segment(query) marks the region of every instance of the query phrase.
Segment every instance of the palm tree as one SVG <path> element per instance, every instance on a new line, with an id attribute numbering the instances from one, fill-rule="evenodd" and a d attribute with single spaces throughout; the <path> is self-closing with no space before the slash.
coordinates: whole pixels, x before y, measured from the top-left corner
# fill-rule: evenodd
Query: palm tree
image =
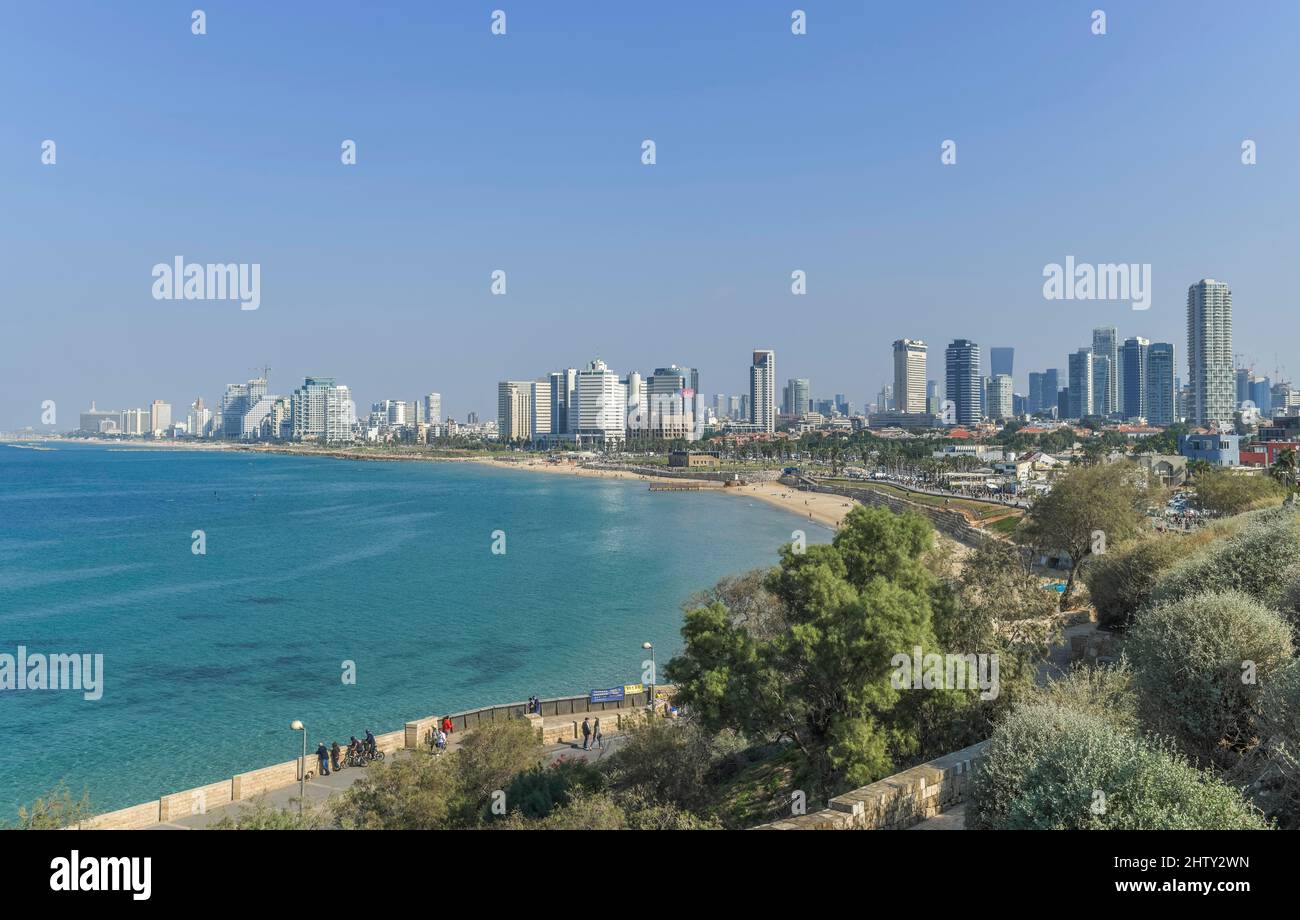
<path id="1" fill-rule="evenodd" d="M 1286 448 L 1278 453 L 1269 471 L 1269 475 L 1280 484 L 1290 490 L 1295 488 L 1297 477 L 1297 454 L 1295 448 Z"/>

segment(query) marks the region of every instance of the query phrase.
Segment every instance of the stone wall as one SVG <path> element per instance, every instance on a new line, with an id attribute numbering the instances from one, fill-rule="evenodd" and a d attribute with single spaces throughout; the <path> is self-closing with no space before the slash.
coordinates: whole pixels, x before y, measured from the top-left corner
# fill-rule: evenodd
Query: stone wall
<path id="1" fill-rule="evenodd" d="M 760 826 L 760 830 L 876 830 L 905 829 L 944 812 L 964 801 L 971 776 L 988 743 L 981 742 L 831 799 L 828 808 L 806 815 L 796 816 Z"/>
<path id="2" fill-rule="evenodd" d="M 165 795 L 155 800 L 95 816 L 83 825 L 86 829 L 140 829 L 255 796 L 298 783 L 301 777 L 302 759 L 297 759 L 238 774 L 233 777 L 199 787 Z M 629 719 L 638 717 L 648 702 L 648 691 L 643 691 L 616 702 L 590 703 L 588 695 L 553 698 L 540 701 L 542 714 L 550 722 L 543 736 L 545 744 L 580 737 L 581 716 L 575 720 L 555 719 L 572 714 L 611 714 L 602 718 L 602 726 L 608 732 L 624 729 L 630 724 Z M 401 730 L 376 735 L 376 746 L 388 756 L 401 749 L 415 750 L 423 747 L 425 734 L 430 727 L 441 722 L 443 715 L 432 715 L 406 723 Z M 527 702 L 518 702 L 452 713 L 453 732 L 469 730 L 491 722 L 526 717 Z M 308 749 L 306 764 L 309 778 L 316 769 L 315 747 Z M 671 687 L 662 684 L 657 690 L 671 693 Z"/>
<path id="3" fill-rule="evenodd" d="M 962 513 L 894 497 L 873 489 L 808 484 L 807 480 L 785 477 L 780 481 L 793 487 L 806 491 L 840 495 L 851 498 L 867 506 L 884 507 L 896 513 L 910 511 L 921 514 L 928 518 L 938 532 L 966 545 L 977 547 L 987 540 L 996 538 L 993 534 L 973 524 Z"/>

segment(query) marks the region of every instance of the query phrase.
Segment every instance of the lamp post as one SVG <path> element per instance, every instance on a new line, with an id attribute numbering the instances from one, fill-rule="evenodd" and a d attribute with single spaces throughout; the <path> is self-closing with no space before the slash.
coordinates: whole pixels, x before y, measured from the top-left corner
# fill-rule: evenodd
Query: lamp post
<path id="1" fill-rule="evenodd" d="M 305 726 L 301 720 L 294 719 L 291 724 L 291 730 L 302 731 L 302 757 L 300 763 L 300 818 L 303 814 L 305 798 L 306 759 L 307 753 L 307 734 Z"/>
<path id="2" fill-rule="evenodd" d="M 650 652 L 651 659 L 651 676 L 649 700 L 650 709 L 653 711 L 655 707 L 655 694 L 657 674 L 654 657 L 654 646 L 652 642 L 647 641 L 643 643 L 642 648 Z"/>

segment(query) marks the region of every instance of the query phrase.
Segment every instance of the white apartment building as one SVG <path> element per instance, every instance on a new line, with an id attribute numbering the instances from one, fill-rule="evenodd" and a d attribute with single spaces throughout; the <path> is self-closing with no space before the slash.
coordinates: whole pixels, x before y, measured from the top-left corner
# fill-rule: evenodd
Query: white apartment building
<path id="1" fill-rule="evenodd" d="M 1187 301 L 1187 327 L 1189 374 L 1188 381 L 1188 417 L 1191 425 L 1206 426 L 1216 423 L 1229 424 L 1237 407 L 1232 334 L 1232 294 L 1227 284 L 1211 279 L 1203 279 L 1189 287 Z"/>
<path id="2" fill-rule="evenodd" d="M 920 340 L 900 339 L 893 342 L 894 372 L 893 399 L 896 410 L 911 414 L 920 414 L 927 412 L 926 376 L 927 344 Z"/>
<path id="3" fill-rule="evenodd" d="M 774 432 L 776 416 L 776 386 L 775 355 L 773 350 L 753 350 L 750 371 L 750 422 L 756 426 L 759 431 Z"/>

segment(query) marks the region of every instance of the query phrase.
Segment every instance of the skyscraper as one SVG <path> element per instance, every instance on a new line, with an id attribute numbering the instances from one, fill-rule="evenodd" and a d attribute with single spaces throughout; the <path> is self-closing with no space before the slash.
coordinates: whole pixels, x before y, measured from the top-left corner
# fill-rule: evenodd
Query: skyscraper
<path id="1" fill-rule="evenodd" d="M 569 368 L 562 371 L 552 372 L 549 376 L 551 387 L 551 430 L 557 436 L 570 433 L 568 408 L 571 402 L 576 384 L 577 369 Z"/>
<path id="2" fill-rule="evenodd" d="M 810 381 L 806 378 L 790 378 L 785 388 L 783 403 L 783 413 L 790 416 L 801 416 L 808 411 L 811 396 Z"/>
<path id="3" fill-rule="evenodd" d="M 926 412 L 926 361 L 928 348 L 923 340 L 900 339 L 893 342 L 894 380 L 892 395 L 894 406 L 898 411 L 911 414 L 921 414 Z"/>
<path id="4" fill-rule="evenodd" d="M 1029 391 L 1027 395 L 1026 410 L 1031 416 L 1043 410 L 1043 379 L 1044 375 L 1040 372 L 1030 372 L 1028 376 L 1029 382 Z"/>
<path id="5" fill-rule="evenodd" d="M 761 430 L 770 433 L 775 430 L 775 358 L 773 350 L 754 350 L 752 363 L 750 369 L 750 421 Z"/>
<path id="6" fill-rule="evenodd" d="M 1001 421 L 1014 417 L 1013 389 L 1012 378 L 1009 374 L 996 374 L 990 378 L 988 389 L 988 416 L 993 419 Z"/>
<path id="7" fill-rule="evenodd" d="M 1149 417 L 1149 387 L 1148 370 L 1150 341 L 1144 338 L 1135 336 L 1124 341 L 1121 360 L 1123 371 L 1124 386 L 1122 397 L 1122 413 L 1125 418 Z"/>
<path id="8" fill-rule="evenodd" d="M 627 423 L 628 385 L 601 360 L 597 359 L 577 373 L 574 398 L 569 410 L 572 437 L 580 444 L 595 446 L 612 446 L 625 440 Z"/>
<path id="9" fill-rule="evenodd" d="M 1194 425 L 1230 424 L 1236 407 L 1233 365 L 1232 298 L 1228 284 L 1209 279 L 1203 279 L 1189 287 L 1187 300 L 1188 378 L 1189 397 L 1188 420 Z"/>
<path id="10" fill-rule="evenodd" d="M 530 438 L 535 442 L 549 440 L 553 433 L 551 425 L 552 415 L 552 397 L 550 376 L 539 378 L 531 383 L 529 400 L 530 414 Z"/>
<path id="11" fill-rule="evenodd" d="M 155 434 L 159 434 L 171 426 L 172 405 L 160 400 L 155 400 L 151 403 L 150 412 L 150 427 Z"/>
<path id="12" fill-rule="evenodd" d="M 1070 355 L 1068 361 L 1069 384 L 1068 417 L 1082 419 L 1094 413 L 1094 399 L 1093 384 L 1094 380 L 1092 351 L 1085 347 Z"/>
<path id="13" fill-rule="evenodd" d="M 981 395 L 980 352 L 977 344 L 965 339 L 956 339 L 945 350 L 946 388 L 946 400 L 952 404 L 952 416 L 944 420 L 961 425 L 975 425 L 981 418 Z"/>
<path id="14" fill-rule="evenodd" d="M 1105 366 L 1105 388 L 1094 388 L 1093 399 L 1093 414 L 1107 416 L 1119 412 L 1120 377 L 1119 342 L 1117 329 L 1113 326 L 1094 328 L 1092 346 L 1094 373 L 1098 372 L 1097 364 L 1102 357 L 1108 362 Z"/>
<path id="15" fill-rule="evenodd" d="M 423 414 L 425 423 L 429 425 L 440 425 L 442 422 L 442 414 L 441 397 L 440 393 L 429 393 L 424 398 L 424 410 Z"/>
<path id="16" fill-rule="evenodd" d="M 990 352 L 990 374 L 995 377 L 1003 374 L 1013 378 L 1014 352 L 1014 347 L 991 347 Z"/>
<path id="17" fill-rule="evenodd" d="M 1092 374 L 1093 378 L 1092 397 L 1092 414 L 1108 416 L 1117 410 L 1108 403 L 1111 382 L 1114 378 L 1115 365 L 1108 356 L 1098 355 L 1094 352 L 1092 356 Z"/>
<path id="18" fill-rule="evenodd" d="M 1174 424 L 1177 420 L 1176 375 L 1175 346 L 1170 343 L 1158 343 L 1150 344 L 1147 350 L 1147 417 L 1150 425 L 1166 427 Z"/>
<path id="19" fill-rule="evenodd" d="M 355 420 L 355 407 L 348 387 L 337 383 L 333 377 L 306 377 L 303 386 L 293 391 L 291 398 L 292 432 L 295 439 L 329 442 L 346 442 L 352 440 L 352 425 Z"/>
<path id="20" fill-rule="evenodd" d="M 532 434 L 532 407 L 533 385 L 531 381 L 501 381 L 498 385 L 498 436 L 500 440 L 508 442 L 531 439 Z"/>

